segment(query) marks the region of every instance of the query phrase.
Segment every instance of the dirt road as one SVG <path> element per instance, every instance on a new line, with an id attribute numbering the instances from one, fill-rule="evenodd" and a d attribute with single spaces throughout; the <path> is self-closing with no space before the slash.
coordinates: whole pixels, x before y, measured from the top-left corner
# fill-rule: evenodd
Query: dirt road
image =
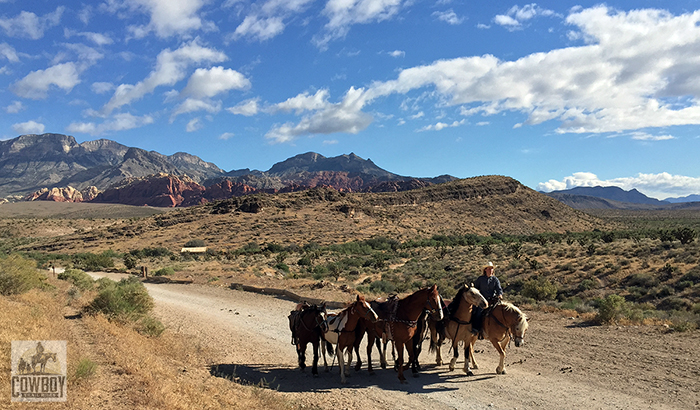
<path id="1" fill-rule="evenodd" d="M 506 365 L 507 375 L 495 376 L 498 355 L 488 341 L 478 341 L 476 357 L 480 367 L 472 378 L 461 372 L 463 355 L 454 371 L 449 373 L 447 365 L 436 367 L 433 355 L 428 352 L 426 340 L 421 358 L 423 370 L 418 378 L 409 377 L 408 384 L 400 384 L 394 371 L 379 368 L 377 354 L 373 354 L 376 375 L 370 376 L 365 369 L 352 375 L 347 385 L 341 386 L 337 363 L 329 374 L 323 372 L 321 359 L 320 378 L 312 377 L 309 366 L 304 374 L 297 368 L 295 348 L 290 343 L 287 315 L 294 306 L 293 302 L 268 296 L 221 288 L 192 285 L 146 284 L 156 304 L 155 314 L 171 330 L 194 338 L 217 353 L 214 363 L 222 376 L 233 376 L 249 382 L 267 384 L 305 407 L 327 409 L 539 409 L 700 409 L 700 359 L 697 353 L 699 331 L 680 333 L 669 332 L 661 327 L 617 327 L 585 326 L 576 320 L 542 312 L 526 312 L 532 321 L 523 347 L 516 348 L 511 344 L 507 351 Z M 442 352 L 444 360 L 453 357 L 445 346 Z M 312 353 L 309 345 L 307 363 L 310 367 Z M 366 362 L 364 340 L 361 348 L 362 358 Z"/>

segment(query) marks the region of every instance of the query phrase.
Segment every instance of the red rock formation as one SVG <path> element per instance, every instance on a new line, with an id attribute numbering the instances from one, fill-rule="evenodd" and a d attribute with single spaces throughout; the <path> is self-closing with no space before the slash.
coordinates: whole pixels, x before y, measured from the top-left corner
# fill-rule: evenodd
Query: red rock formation
<path id="1" fill-rule="evenodd" d="M 72 187 L 69 186 L 64 188 L 59 188 L 55 187 L 50 189 L 44 188 L 25 197 L 25 200 L 30 201 L 40 200 L 41 201 L 68 202 L 83 202 L 83 197 L 80 191 L 78 191 Z"/>
<path id="2" fill-rule="evenodd" d="M 130 205 L 144 205 L 160 207 L 172 207 L 179 206 L 184 203 L 188 206 L 207 202 L 203 197 L 205 188 L 185 176 L 179 177 L 160 173 L 151 176 L 136 178 L 130 178 L 123 183 L 116 187 L 110 188 L 99 194 L 90 202 L 105 203 L 118 203 Z"/>

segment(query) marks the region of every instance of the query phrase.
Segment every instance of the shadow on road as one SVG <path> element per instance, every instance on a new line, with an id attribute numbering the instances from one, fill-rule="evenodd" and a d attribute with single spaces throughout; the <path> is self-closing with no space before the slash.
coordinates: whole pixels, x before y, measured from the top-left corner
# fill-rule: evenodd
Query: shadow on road
<path id="1" fill-rule="evenodd" d="M 459 371 L 448 372 L 446 368 L 438 369 L 434 366 L 424 366 L 423 371 L 419 373 L 417 377 L 413 377 L 410 370 L 406 371 L 407 383 L 402 385 L 398 380 L 397 373 L 392 369 L 376 369 L 374 375 L 370 375 L 365 368 L 357 373 L 353 368 L 345 386 L 341 384 L 338 365 L 336 365 L 327 373 L 323 366 L 319 366 L 319 374 L 316 378 L 312 375 L 310 365 L 303 373 L 299 368 L 279 367 L 262 364 L 233 364 L 225 363 L 210 366 L 210 375 L 246 385 L 254 385 L 265 388 L 269 388 L 282 392 L 326 392 L 342 387 L 357 388 L 380 387 L 385 390 L 396 390 L 411 393 L 429 393 L 439 391 L 451 391 L 460 389 L 457 383 L 483 382 L 496 377 L 492 375 L 470 377 Z"/>

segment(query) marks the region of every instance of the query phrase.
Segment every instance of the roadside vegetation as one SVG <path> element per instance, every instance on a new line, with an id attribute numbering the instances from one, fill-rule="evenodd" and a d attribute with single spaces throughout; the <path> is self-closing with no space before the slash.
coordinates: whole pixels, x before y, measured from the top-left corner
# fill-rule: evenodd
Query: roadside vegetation
<path id="1" fill-rule="evenodd" d="M 105 279 L 95 281 L 83 271 L 71 268 L 56 278 L 48 270 L 38 271 L 34 260 L 15 254 L 0 258 L 0 286 L 3 290 L 0 299 L 0 343 L 7 348 L 0 349 L 0 385 L 10 386 L 10 346 L 12 340 L 68 340 L 68 401 L 64 403 L 35 403 L 32 408 L 72 409 L 93 407 L 98 403 L 102 408 L 241 409 L 296 408 L 275 392 L 259 386 L 240 385 L 218 377 L 211 377 L 207 368 L 211 363 L 210 353 L 191 339 L 165 330 L 157 320 L 149 316 L 152 302 L 142 283 L 136 280 L 113 281 Z M 10 403 L 10 388 L 0 391 L 0 403 Z"/>

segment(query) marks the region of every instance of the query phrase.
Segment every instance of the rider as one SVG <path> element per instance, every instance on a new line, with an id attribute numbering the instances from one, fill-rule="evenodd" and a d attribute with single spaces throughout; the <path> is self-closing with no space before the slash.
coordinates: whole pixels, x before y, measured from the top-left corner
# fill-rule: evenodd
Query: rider
<path id="1" fill-rule="evenodd" d="M 499 279 L 495 276 L 494 271 L 496 267 L 490 260 L 482 269 L 482 275 L 475 281 L 474 286 L 488 302 L 490 307 L 495 305 L 502 299 L 503 291 Z M 472 334 L 478 334 L 482 329 L 484 311 L 479 307 L 475 307 L 472 316 Z"/>

